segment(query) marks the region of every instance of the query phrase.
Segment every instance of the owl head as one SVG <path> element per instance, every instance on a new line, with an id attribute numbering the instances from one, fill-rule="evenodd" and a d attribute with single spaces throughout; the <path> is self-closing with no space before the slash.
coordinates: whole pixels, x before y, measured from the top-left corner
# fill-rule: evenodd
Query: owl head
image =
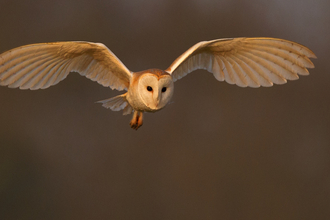
<path id="1" fill-rule="evenodd" d="M 139 106 L 139 110 L 150 111 L 156 111 L 161 109 L 166 106 L 170 100 L 173 94 L 174 90 L 174 86 L 172 76 L 166 72 L 162 70 L 156 69 L 151 69 L 149 70 L 143 71 L 136 75 L 136 79 L 133 80 L 133 84 L 130 89 L 131 94 L 129 98 L 133 101 L 135 106 Z"/>

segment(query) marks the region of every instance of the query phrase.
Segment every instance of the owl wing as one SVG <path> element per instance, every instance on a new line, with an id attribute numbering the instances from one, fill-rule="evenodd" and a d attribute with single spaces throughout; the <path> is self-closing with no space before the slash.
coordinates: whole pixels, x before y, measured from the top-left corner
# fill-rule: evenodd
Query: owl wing
<path id="1" fill-rule="evenodd" d="M 56 84 L 67 77 L 70 72 L 76 72 L 106 87 L 119 90 L 127 89 L 131 78 L 131 73 L 119 59 L 104 45 L 99 43 L 81 42 L 57 42 L 53 43 L 49 43 L 33 44 L 20 47 L 10 50 L 0 55 L 0 85 L 7 86 L 12 88 L 29 89 L 33 90 L 38 89 L 44 89 Z"/>
<path id="2" fill-rule="evenodd" d="M 189 73 L 197 69 L 205 69 L 213 74 L 216 79 L 220 81 L 225 81 L 231 84 L 235 84 L 242 87 L 250 87 L 271 86 L 274 84 L 284 84 L 287 80 L 294 80 L 299 78 L 298 75 L 309 75 L 307 68 L 315 68 L 309 58 L 317 58 L 311 50 L 304 46 L 297 43 L 285 40 L 272 38 L 228 38 L 209 41 L 205 41 L 198 43 L 189 49 L 175 60 L 166 71 L 172 75 L 174 81 L 175 81 L 185 76 Z"/>

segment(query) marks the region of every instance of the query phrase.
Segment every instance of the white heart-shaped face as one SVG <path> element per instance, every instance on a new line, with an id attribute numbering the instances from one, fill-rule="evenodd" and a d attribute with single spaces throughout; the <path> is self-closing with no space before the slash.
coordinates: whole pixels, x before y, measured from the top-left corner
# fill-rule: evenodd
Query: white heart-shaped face
<path id="1" fill-rule="evenodd" d="M 166 106 L 166 105 L 170 100 L 173 94 L 174 90 L 174 86 L 173 81 L 170 75 L 163 75 L 159 77 L 153 74 L 146 73 L 139 79 L 138 86 L 138 92 L 141 99 L 146 106 L 152 110 L 156 111 L 161 109 Z"/>

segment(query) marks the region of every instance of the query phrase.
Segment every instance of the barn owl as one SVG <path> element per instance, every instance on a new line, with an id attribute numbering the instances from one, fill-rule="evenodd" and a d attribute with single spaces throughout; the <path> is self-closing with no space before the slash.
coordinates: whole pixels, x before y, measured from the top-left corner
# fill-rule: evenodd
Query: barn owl
<path id="1" fill-rule="evenodd" d="M 58 83 L 67 77 L 70 72 L 76 72 L 106 87 L 119 90 L 126 90 L 127 92 L 112 98 L 100 101 L 104 107 L 115 111 L 123 110 L 124 115 L 134 112 L 130 125 L 134 129 L 138 129 L 143 123 L 143 112 L 157 112 L 169 103 L 174 92 L 174 82 L 197 69 L 204 69 L 212 73 L 218 81 L 223 81 L 243 87 L 268 87 L 274 84 L 283 84 L 290 80 L 296 80 L 301 75 L 309 75 L 307 68 L 315 68 L 309 58 L 316 58 L 315 54 L 305 46 L 287 40 L 272 38 L 227 38 L 208 41 L 204 41 L 197 43 L 177 58 L 166 70 L 150 69 L 138 72 L 131 72 L 104 44 L 78 41 L 33 44 L 19 47 L 0 54 L 0 85 L 12 88 L 29 89 L 34 90 L 47 88 Z"/>

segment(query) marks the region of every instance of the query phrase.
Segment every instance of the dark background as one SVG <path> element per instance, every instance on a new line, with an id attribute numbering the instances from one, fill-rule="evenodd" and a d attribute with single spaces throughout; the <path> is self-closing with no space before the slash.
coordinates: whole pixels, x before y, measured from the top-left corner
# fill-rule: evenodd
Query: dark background
<path id="1" fill-rule="evenodd" d="M 248 0 L 190 0 L 93 1 L 79 0 L 74 1 L 62 0 L 6 1 L 0 0 L 0 52 L 29 43 L 76 40 L 105 43 L 131 71 L 138 71 L 150 68 L 166 69 L 180 54 L 199 41 L 230 37 L 276 37 L 295 41 L 311 48 L 318 57 L 310 75 L 284 85 L 258 89 L 242 88 L 218 81 L 207 71 L 199 70 L 176 82 L 173 103 L 155 114 L 146 114 L 143 127 L 136 131 L 129 127 L 130 117 L 102 108 L 96 101 L 112 97 L 122 92 L 113 91 L 74 73 L 61 83 L 46 90 L 30 91 L 0 87 L 0 219 L 229 219 L 282 219 L 330 219 L 330 76 L 329 72 L 330 38 L 330 0 Z"/>

